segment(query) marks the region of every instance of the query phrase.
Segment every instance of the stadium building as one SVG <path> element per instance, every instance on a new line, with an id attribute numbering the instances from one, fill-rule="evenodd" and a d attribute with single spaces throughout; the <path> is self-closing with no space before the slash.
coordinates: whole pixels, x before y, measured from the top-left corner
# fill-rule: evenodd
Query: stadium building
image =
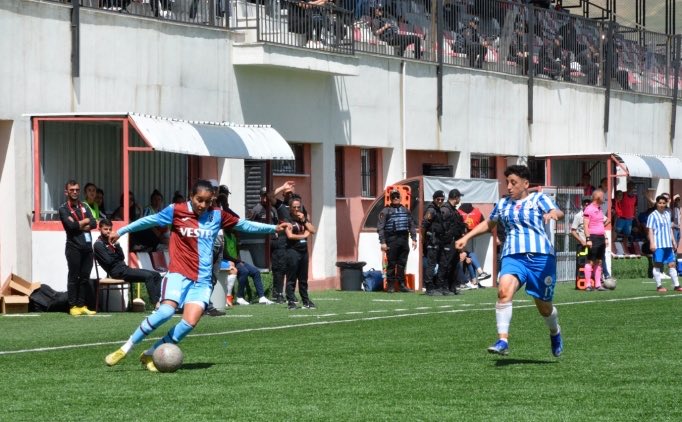
<path id="1" fill-rule="evenodd" d="M 583 172 L 588 172 L 595 187 L 606 176 L 610 187 L 624 188 L 625 174 L 635 179 L 641 192 L 680 192 L 674 180 L 682 178 L 682 108 L 678 105 L 680 37 L 585 14 L 583 8 L 559 10 L 517 2 L 433 1 L 411 0 L 340 2 L 305 8 L 300 3 L 277 0 L 185 0 L 145 2 L 82 0 L 80 4 L 42 0 L 0 1 L 0 69 L 0 122 L 2 221 L 0 232 L 0 277 L 13 273 L 65 290 L 64 232 L 55 211 L 64 200 L 64 181 L 93 182 L 104 190 L 107 212 L 122 205 L 129 219 L 129 190 L 142 208 L 148 204 L 150 194 L 157 188 L 169 204 L 175 190 L 184 194 L 196 178 L 214 178 L 231 188 L 230 204 L 242 217 L 258 200 L 259 190 L 293 180 L 318 230 L 311 247 L 311 288 L 339 288 L 337 261 L 361 260 L 358 241 L 366 214 L 385 187 L 405 179 L 426 176 L 497 180 L 504 195 L 503 170 L 510 162 L 530 165 L 536 187 L 552 186 L 572 196 Z M 244 239 L 242 247 L 261 265 L 267 265 L 258 239 Z M 481 246 L 487 270 L 493 266 L 492 241 Z M 423 191 L 419 202 L 431 200 Z"/>

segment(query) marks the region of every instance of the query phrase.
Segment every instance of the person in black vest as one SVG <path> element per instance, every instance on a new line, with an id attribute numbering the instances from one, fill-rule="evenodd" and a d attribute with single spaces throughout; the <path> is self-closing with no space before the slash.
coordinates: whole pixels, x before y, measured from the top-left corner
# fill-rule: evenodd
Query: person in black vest
<path id="1" fill-rule="evenodd" d="M 459 261 L 459 255 L 454 246 L 455 241 L 463 236 L 465 232 L 465 224 L 457 208 L 462 195 L 458 189 L 452 189 L 449 193 L 447 202 L 440 208 L 442 221 L 441 230 L 439 234 L 439 241 L 441 246 L 441 250 L 437 277 L 438 277 L 437 287 L 442 295 L 446 295 L 459 294 L 456 285 L 456 281 L 450 282 L 452 273 Z"/>
<path id="2" fill-rule="evenodd" d="M 128 282 L 144 282 L 148 293 L 150 301 L 157 309 L 159 305 L 161 282 L 162 277 L 158 272 L 150 270 L 133 268 L 128 267 L 125 263 L 123 250 L 119 244 L 110 244 L 109 237 L 113 226 L 110 220 L 105 218 L 100 221 L 99 226 L 101 235 L 94 244 L 94 252 L 95 258 L 99 264 L 107 273 L 111 277 L 118 279 L 122 279 Z"/>
<path id="3" fill-rule="evenodd" d="M 427 207 L 421 224 L 422 230 L 422 237 L 425 247 L 423 253 L 425 263 L 424 280 L 424 286 L 426 290 L 426 294 L 430 296 L 437 295 L 441 295 L 440 291 L 436 289 L 435 283 L 433 282 L 436 275 L 436 268 L 439 261 L 440 251 L 440 247 L 437 235 L 442 230 L 441 225 L 442 225 L 440 208 L 445 200 L 444 192 L 438 189 L 433 195 L 433 200 Z"/>
<path id="4" fill-rule="evenodd" d="M 381 246 L 381 250 L 387 254 L 387 262 L 386 276 L 388 285 L 387 290 L 390 293 L 394 292 L 395 282 L 398 280 L 401 292 L 410 292 L 406 285 L 405 274 L 405 269 L 409 252 L 408 237 L 412 238 L 412 250 L 416 249 L 416 225 L 409 210 L 405 207 L 401 205 L 401 196 L 399 190 L 392 190 L 389 196 L 390 200 L 390 205 L 386 206 L 380 213 L 378 219 L 377 230 Z"/>
<path id="5" fill-rule="evenodd" d="M 90 231 L 96 228 L 96 221 L 89 209 L 79 200 L 80 194 L 80 187 L 78 182 L 70 179 L 65 185 L 65 194 L 68 200 L 59 207 L 59 215 L 66 234 L 66 243 L 65 252 L 68 268 L 67 289 L 70 315 L 74 316 L 85 315 L 93 315 L 97 312 L 88 309 L 86 305 L 86 291 L 88 287 L 90 273 L 93 265 L 93 256 L 91 235 Z"/>

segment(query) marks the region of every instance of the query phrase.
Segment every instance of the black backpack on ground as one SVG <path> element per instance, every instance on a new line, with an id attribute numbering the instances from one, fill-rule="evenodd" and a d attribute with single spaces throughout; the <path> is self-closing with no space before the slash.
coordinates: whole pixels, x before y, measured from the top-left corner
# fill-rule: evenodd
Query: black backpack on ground
<path id="1" fill-rule="evenodd" d="M 29 312 L 68 312 L 68 296 L 66 292 L 57 292 L 49 286 L 44 284 L 30 295 L 29 300 Z"/>

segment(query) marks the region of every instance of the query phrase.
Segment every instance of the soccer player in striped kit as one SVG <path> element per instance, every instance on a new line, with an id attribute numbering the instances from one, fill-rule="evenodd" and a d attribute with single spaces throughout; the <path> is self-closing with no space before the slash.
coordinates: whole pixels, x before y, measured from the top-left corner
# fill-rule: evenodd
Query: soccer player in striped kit
<path id="1" fill-rule="evenodd" d="M 551 351 L 554 356 L 559 357 L 563 350 L 563 343 L 558 322 L 558 313 L 552 302 L 556 280 L 556 260 L 554 250 L 543 226 L 550 221 L 562 219 L 564 214 L 548 196 L 541 192 L 528 192 L 530 173 L 528 167 L 521 165 L 511 165 L 505 171 L 509 195 L 500 199 L 493 209 L 489 219 L 482 222 L 456 242 L 456 249 L 464 249 L 469 239 L 492 230 L 498 223 L 503 226 L 507 235 L 503 248 L 500 275 L 498 282 L 498 300 L 496 304 L 496 316 L 498 335 L 498 341 L 487 349 L 490 353 L 505 355 L 509 352 L 508 340 L 510 323 L 512 316 L 512 301 L 514 293 L 524 284 L 526 293 L 533 297 L 538 310 L 545 320 L 550 332 Z"/>
<path id="2" fill-rule="evenodd" d="M 189 201 L 170 205 L 157 213 L 140 219 L 120 229 L 109 237 L 111 243 L 115 243 L 121 235 L 154 227 L 166 227 L 172 224 L 169 248 L 170 257 L 169 272 L 162 281 L 161 294 L 161 304 L 156 312 L 146 317 L 125 344 L 105 358 L 106 365 L 113 366 L 120 362 L 132 348 L 173 316 L 177 307 L 184 309 L 182 319 L 162 338 L 140 356 L 140 361 L 147 370 L 156 372 L 152 357 L 153 351 L 163 343 L 179 343 L 198 323 L 209 301 L 212 289 L 213 245 L 216 237 L 221 229 L 268 234 L 283 230 L 289 225 L 285 223 L 278 226 L 242 220 L 232 214 L 212 206 L 213 190 L 211 183 L 205 180 L 199 180 L 194 184 Z"/>
<path id="3" fill-rule="evenodd" d="M 661 283 L 661 270 L 664 264 L 668 264 L 670 277 L 671 277 L 675 291 L 682 291 L 682 287 L 680 287 L 676 267 L 676 253 L 677 245 L 672 231 L 671 218 L 669 211 L 667 210 L 668 200 L 664 195 L 659 195 L 656 199 L 656 210 L 650 213 L 647 219 L 648 236 L 650 244 L 650 249 L 653 255 L 653 276 L 656 283 L 656 289 L 659 293 L 668 291 Z"/>

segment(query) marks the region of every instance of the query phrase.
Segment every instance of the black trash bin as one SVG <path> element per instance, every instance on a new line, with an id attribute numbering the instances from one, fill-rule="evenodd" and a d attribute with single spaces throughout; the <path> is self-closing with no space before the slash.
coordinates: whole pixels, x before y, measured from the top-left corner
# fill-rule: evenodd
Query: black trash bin
<path id="1" fill-rule="evenodd" d="M 342 261 L 336 262 L 336 266 L 340 268 L 341 276 L 341 291 L 358 291 L 362 290 L 362 283 L 363 279 L 362 270 L 366 263 L 367 262 Z"/>

